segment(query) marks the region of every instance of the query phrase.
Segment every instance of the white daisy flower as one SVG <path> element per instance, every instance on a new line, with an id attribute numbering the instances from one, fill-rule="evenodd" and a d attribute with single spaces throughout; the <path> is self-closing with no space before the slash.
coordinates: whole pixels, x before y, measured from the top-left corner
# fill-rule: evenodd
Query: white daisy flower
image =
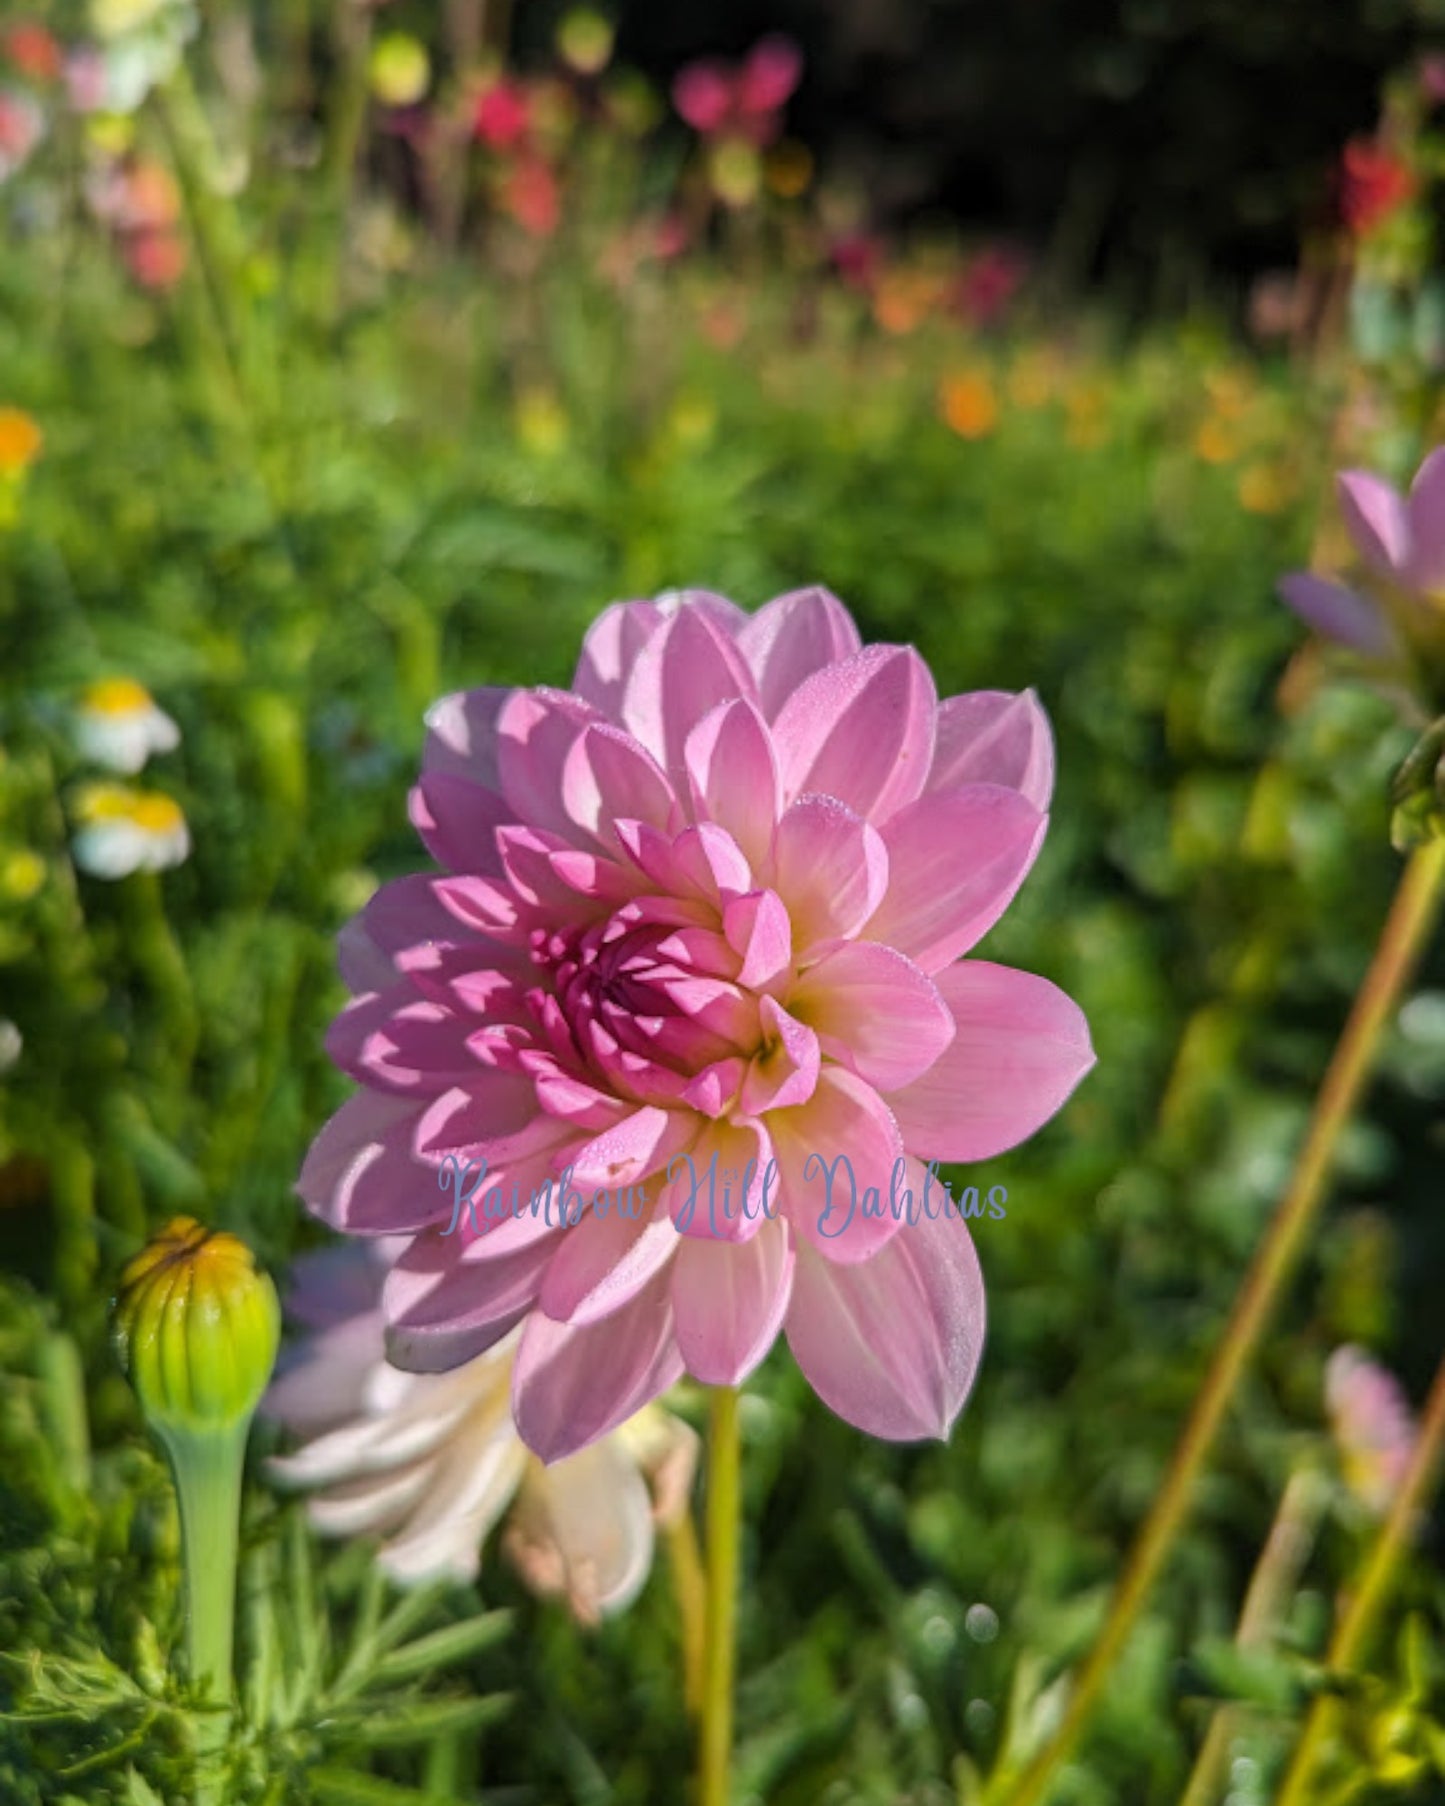
<path id="1" fill-rule="evenodd" d="M 532 1591 L 563 1597 L 584 1624 L 628 1606 L 640 1590 L 652 1565 L 655 1524 L 675 1522 L 687 1505 L 698 1442 L 690 1428 L 657 1406 L 575 1455 L 546 1466 L 522 1444 L 509 1410 L 511 1368 L 520 1331 L 462 1367 L 436 1376 L 400 1372 L 384 1359 L 384 1322 L 377 1305 L 385 1262 L 405 1245 L 389 1240 L 325 1250 L 299 1260 L 288 1309 L 314 1332 L 290 1351 L 260 1410 L 310 1440 L 295 1453 L 267 1464 L 276 1480 L 315 1491 L 307 1510 L 322 1534 L 380 1536 L 379 1565 L 403 1585 L 446 1575 L 468 1581 L 478 1573 L 482 1542 L 504 1514 L 510 1514 L 502 1545 Z"/>
<path id="2" fill-rule="evenodd" d="M 76 738 L 79 751 L 89 760 L 122 773 L 135 774 L 143 768 L 151 754 L 172 751 L 179 743 L 179 730 L 174 720 L 158 707 L 144 686 L 128 678 L 112 678 L 90 684 L 81 695 L 76 714 Z"/>
<path id="3" fill-rule="evenodd" d="M 118 879 L 137 871 L 159 871 L 179 865 L 190 852 L 190 837 L 183 813 L 171 797 L 118 784 L 100 783 L 85 786 L 75 798 L 74 811 L 80 825 L 72 844 L 73 861 L 82 870 L 96 877 Z"/>

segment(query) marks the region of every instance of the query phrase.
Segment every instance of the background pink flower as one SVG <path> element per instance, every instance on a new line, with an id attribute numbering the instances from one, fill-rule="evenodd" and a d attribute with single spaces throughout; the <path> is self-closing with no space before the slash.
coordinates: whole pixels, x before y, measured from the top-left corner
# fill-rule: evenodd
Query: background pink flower
<path id="1" fill-rule="evenodd" d="M 673 82 L 672 95 L 678 113 L 695 131 L 706 137 L 735 136 L 760 145 L 776 135 L 782 110 L 796 89 L 802 74 L 802 56 L 796 45 L 782 35 L 772 34 L 759 41 L 740 64 L 732 65 L 718 59 L 701 59 L 685 65 Z"/>
<path id="2" fill-rule="evenodd" d="M 863 645 L 844 606 L 817 588 L 780 597 L 751 617 L 707 591 L 613 605 L 589 630 L 571 691 L 476 689 L 436 704 L 411 818 L 445 874 L 389 883 L 343 935 L 341 965 L 356 998 L 332 1028 L 330 1052 L 363 1088 L 318 1135 L 299 1180 L 309 1205 L 341 1231 L 410 1237 L 384 1288 L 391 1358 L 412 1370 L 441 1371 L 473 1358 L 522 1323 L 512 1400 L 522 1437 L 548 1460 L 584 1447 L 687 1372 L 709 1384 L 740 1383 L 782 1331 L 822 1400 L 865 1431 L 896 1439 L 946 1435 L 971 1386 L 983 1341 L 984 1289 L 970 1238 L 920 1163 L 986 1160 L 1028 1137 L 1060 1107 L 1094 1059 L 1078 1007 L 1046 980 L 965 955 L 1000 917 L 1033 862 L 1044 833 L 1053 766 L 1048 724 L 1034 696 L 984 692 L 939 701 L 927 666 L 909 646 Z M 753 1214 L 708 1215 L 679 1165 L 741 1190 L 753 1171 Z M 486 1163 L 485 1186 L 454 1228 L 447 1163 Z M 587 1206 L 568 1221 L 526 1209 L 528 1198 L 565 1183 Z M 878 1209 L 851 1208 L 842 1167 L 834 1204 L 809 1156 L 847 1167 Z M 769 1214 L 759 1208 L 760 1175 L 776 1173 Z M 631 1187 L 635 1216 L 614 1207 Z"/>

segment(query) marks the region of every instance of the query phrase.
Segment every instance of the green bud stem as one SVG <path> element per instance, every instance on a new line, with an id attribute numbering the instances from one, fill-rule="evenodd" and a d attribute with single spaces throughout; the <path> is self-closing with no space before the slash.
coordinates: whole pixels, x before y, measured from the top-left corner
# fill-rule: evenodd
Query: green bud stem
<path id="1" fill-rule="evenodd" d="M 201 1701 L 195 1722 L 196 1806 L 219 1806 L 225 1796 L 221 1765 L 229 1735 L 235 1595 L 242 1473 L 249 1421 L 232 1426 L 213 1430 L 167 1430 L 162 1437 L 171 1463 L 180 1506 L 186 1597 L 190 1681 Z"/>

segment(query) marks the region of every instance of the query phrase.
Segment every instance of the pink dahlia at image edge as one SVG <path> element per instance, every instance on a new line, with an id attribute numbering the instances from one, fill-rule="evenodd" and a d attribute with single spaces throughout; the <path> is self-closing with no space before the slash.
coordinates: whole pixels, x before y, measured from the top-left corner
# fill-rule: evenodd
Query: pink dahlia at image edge
<path id="1" fill-rule="evenodd" d="M 434 705 L 411 818 L 443 872 L 389 882 L 341 935 L 341 971 L 355 997 L 332 1026 L 328 1051 L 363 1087 L 318 1134 L 298 1184 L 313 1211 L 347 1234 L 409 1237 L 383 1288 L 390 1358 L 411 1371 L 444 1371 L 472 1359 L 519 1325 L 512 1408 L 523 1439 L 547 1461 L 587 1446 L 686 1373 L 707 1384 L 736 1385 L 762 1360 L 782 1328 L 808 1382 L 833 1411 L 871 1434 L 900 1441 L 947 1434 L 973 1383 L 985 1329 L 983 1277 L 963 1223 L 855 1214 L 844 1235 L 820 1235 L 817 1190 L 801 1177 L 809 1155 L 844 1156 L 885 1195 L 896 1160 L 921 1188 L 925 1160 L 981 1162 L 1023 1141 L 1060 1108 L 1095 1059 L 1082 1012 L 1047 980 L 965 955 L 1000 917 L 1033 863 L 1045 830 L 1053 764 L 1048 722 L 1033 693 L 974 692 L 940 701 L 927 665 L 911 646 L 863 645 L 850 614 L 823 589 L 782 596 L 751 615 L 707 591 L 611 605 L 588 630 L 572 689 L 476 689 Z M 444 1163 L 485 1161 L 490 1180 L 531 1190 L 565 1168 L 581 1191 L 641 1184 L 681 1153 L 737 1171 L 778 1163 L 778 1212 L 735 1218 L 719 1236 L 700 1212 L 682 1229 L 661 1202 L 638 1220 L 587 1211 L 577 1223 L 510 1214 L 451 1233 Z"/>

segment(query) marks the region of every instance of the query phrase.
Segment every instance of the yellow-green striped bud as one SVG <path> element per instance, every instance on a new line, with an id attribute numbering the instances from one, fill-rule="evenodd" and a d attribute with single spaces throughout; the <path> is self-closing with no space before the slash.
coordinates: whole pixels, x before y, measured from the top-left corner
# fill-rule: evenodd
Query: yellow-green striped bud
<path id="1" fill-rule="evenodd" d="M 257 1266 L 250 1250 L 238 1239 L 183 1216 L 175 1218 L 125 1267 L 115 1301 L 113 1321 L 117 1352 L 150 1423 L 161 1435 L 226 1429 L 248 1422 L 270 1378 L 279 1343 L 280 1307 L 273 1283 Z"/>

